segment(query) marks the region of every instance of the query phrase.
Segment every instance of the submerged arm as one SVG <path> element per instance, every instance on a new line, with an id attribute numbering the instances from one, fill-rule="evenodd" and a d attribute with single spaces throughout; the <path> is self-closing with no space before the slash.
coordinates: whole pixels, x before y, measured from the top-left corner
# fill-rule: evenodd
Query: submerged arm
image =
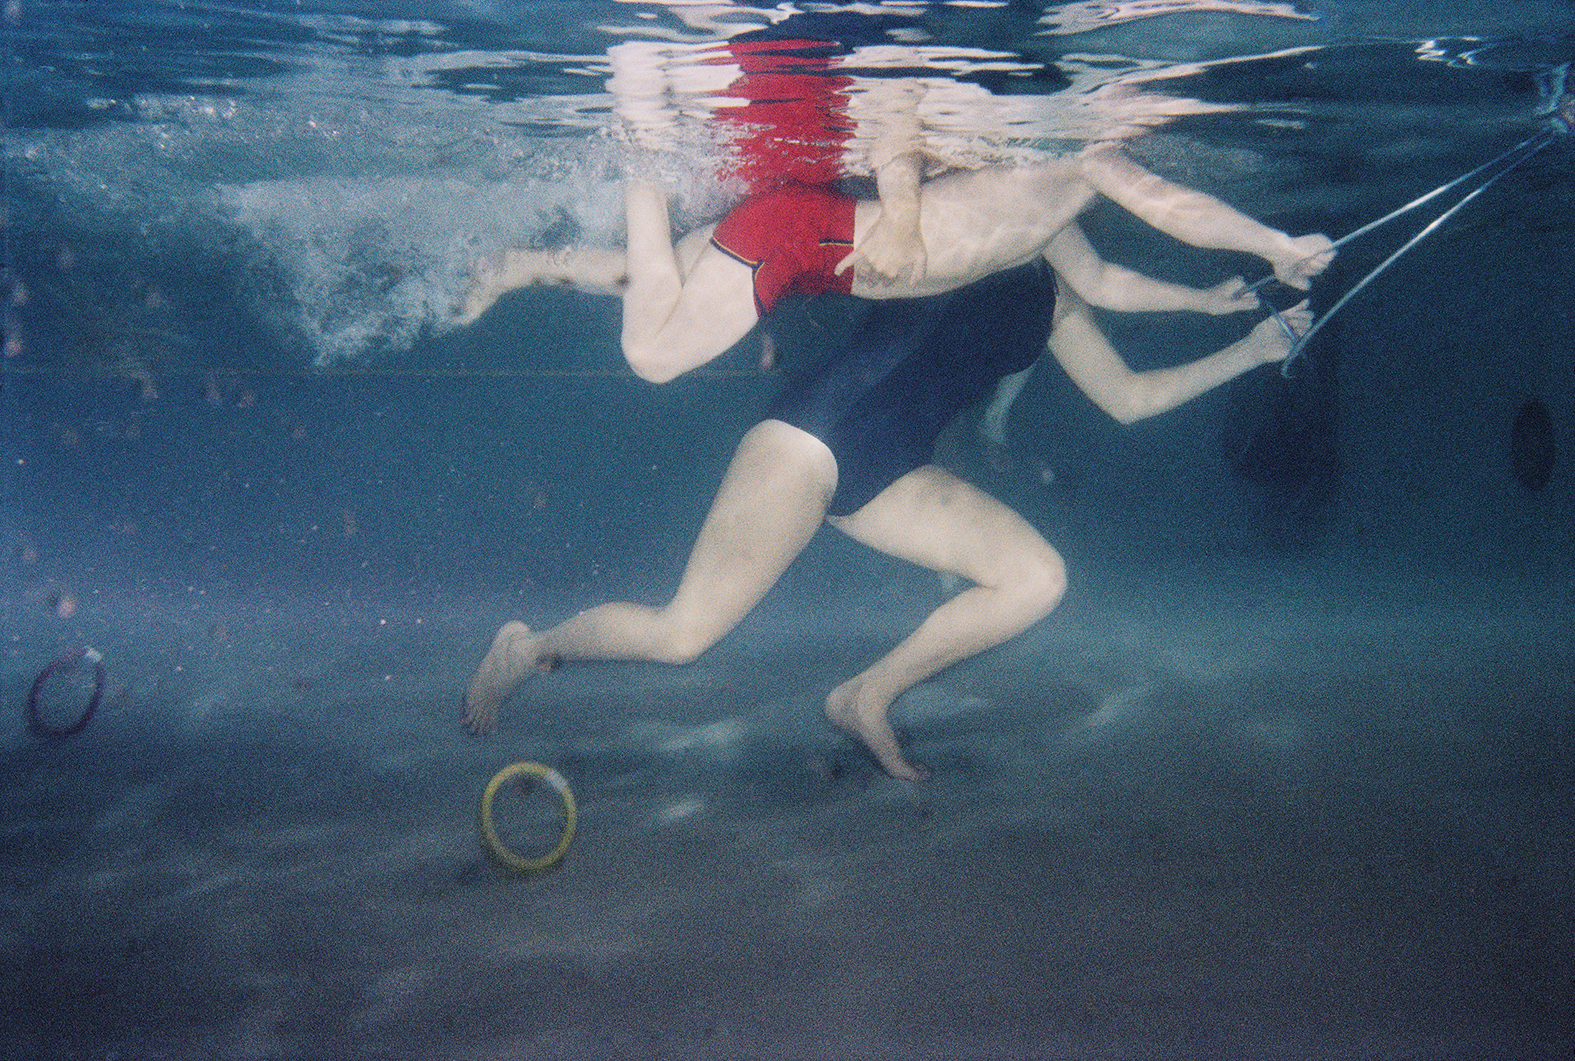
<path id="1" fill-rule="evenodd" d="M 881 210 L 862 241 L 834 270 L 838 276 L 851 267 L 863 266 L 861 271 L 887 281 L 916 281 L 925 275 L 927 260 L 920 228 L 920 186 L 923 172 L 922 131 L 917 109 L 920 89 L 911 82 L 876 80 L 859 98 L 866 113 L 861 120 L 876 127 L 869 153 Z"/>
<path id="2" fill-rule="evenodd" d="M 1091 186 L 1155 228 L 1199 248 L 1240 251 L 1261 257 L 1271 264 L 1278 278 L 1291 286 L 1306 290 L 1312 277 L 1323 271 L 1334 257 L 1334 245 L 1325 235 L 1311 235 L 1295 238 L 1260 223 L 1210 195 L 1177 185 L 1141 168 L 1117 147 L 1102 145 L 1084 152 L 1078 159 L 1080 171 Z"/>
<path id="3" fill-rule="evenodd" d="M 1219 315 L 1257 309 L 1260 301 L 1239 276 L 1209 289 L 1198 289 L 1158 280 L 1104 260 L 1099 256 L 1075 222 L 1060 230 L 1047 247 L 1044 255 L 1062 281 L 1083 300 L 1101 308 L 1121 312 L 1188 311 Z"/>
<path id="4" fill-rule="evenodd" d="M 1283 360 L 1291 349 L 1292 341 L 1272 316 L 1259 323 L 1247 337 L 1215 353 L 1181 366 L 1135 373 L 1122 360 L 1094 320 L 1087 304 L 1068 291 L 1058 301 L 1056 320 L 1049 341 L 1049 349 L 1076 384 L 1093 402 L 1123 425 L 1170 410 L 1262 364 Z M 1281 315 L 1298 335 L 1310 325 L 1311 316 L 1305 303 Z"/>
<path id="5" fill-rule="evenodd" d="M 836 267 L 838 276 L 847 269 L 861 263 L 879 277 L 889 281 L 910 281 L 922 278 L 926 270 L 926 253 L 920 229 L 920 181 L 922 166 L 919 154 L 907 153 L 893 158 L 877 170 L 876 181 L 881 210 L 862 243 Z"/>

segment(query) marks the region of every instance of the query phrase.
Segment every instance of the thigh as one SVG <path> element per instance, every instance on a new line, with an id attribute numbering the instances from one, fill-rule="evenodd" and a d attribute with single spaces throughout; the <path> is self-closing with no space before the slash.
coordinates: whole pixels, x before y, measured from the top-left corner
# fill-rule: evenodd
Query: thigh
<path id="1" fill-rule="evenodd" d="M 681 237 L 675 245 L 674 249 L 681 275 L 686 278 L 691 275 L 702 254 L 710 245 L 710 240 L 716 225 L 709 225 L 693 230 Z"/>
<path id="2" fill-rule="evenodd" d="M 649 338 L 664 361 L 686 371 L 704 364 L 726 352 L 752 329 L 759 319 L 755 299 L 754 273 L 751 268 L 717 249 L 714 245 L 706 244 L 697 248 L 691 245 L 682 249 L 693 259 L 682 276 L 680 287 L 667 315 Z M 626 292 L 625 317 L 627 326 L 631 309 Z"/>
<path id="3" fill-rule="evenodd" d="M 906 474 L 850 516 L 830 518 L 832 525 L 860 542 L 885 553 L 943 573 L 954 574 L 983 585 L 999 585 L 1022 569 L 1023 563 L 1060 565 L 1060 556 L 1026 519 L 983 491 L 932 464 Z"/>
<path id="4" fill-rule="evenodd" d="M 766 593 L 813 536 L 823 519 L 836 483 L 836 462 L 825 445 L 813 436 L 781 422 L 768 420 L 752 428 L 740 443 L 696 541 L 680 587 L 669 608 L 696 628 L 730 630 Z"/>

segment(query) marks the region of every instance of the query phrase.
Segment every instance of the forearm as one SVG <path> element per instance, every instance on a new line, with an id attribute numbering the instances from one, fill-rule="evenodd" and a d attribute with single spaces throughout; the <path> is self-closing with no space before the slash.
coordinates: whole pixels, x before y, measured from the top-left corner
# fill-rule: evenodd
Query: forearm
<path id="1" fill-rule="evenodd" d="M 889 280 L 922 277 L 926 264 L 920 217 L 923 168 L 923 134 L 917 108 L 922 89 L 910 80 L 874 79 L 856 94 L 860 102 L 858 124 L 869 137 L 868 158 L 874 174 L 880 212 L 851 257 L 839 269 L 857 259 L 868 273 Z"/>
<path id="2" fill-rule="evenodd" d="M 920 207 L 920 186 L 921 164 L 918 154 L 908 153 L 891 157 L 878 168 L 876 178 L 880 211 L 858 236 L 854 250 L 837 265 L 838 275 L 857 263 L 858 275 L 873 283 L 916 280 L 926 275 L 927 259 L 921 230 Z"/>
<path id="3" fill-rule="evenodd" d="M 1245 285 L 1233 281 L 1208 289 L 1198 289 L 1158 280 L 1101 259 L 1076 223 L 1066 225 L 1050 242 L 1044 253 L 1061 282 L 1086 303 L 1117 312 L 1189 311 L 1216 314 L 1237 312 L 1257 307 L 1256 296 L 1245 293 Z"/>
<path id="4" fill-rule="evenodd" d="M 1210 355 L 1180 366 L 1136 373 L 1129 418 L 1122 419 L 1122 423 L 1130 423 L 1170 411 L 1226 383 L 1264 363 L 1261 351 L 1254 342 L 1244 339 Z"/>
<path id="5" fill-rule="evenodd" d="M 1260 323 L 1246 338 L 1215 353 L 1178 367 L 1134 373 L 1111 345 L 1086 305 L 1070 293 L 1061 306 L 1050 338 L 1049 349 L 1081 391 L 1110 416 L 1125 425 L 1171 410 L 1263 363 L 1285 355 L 1285 340 Z"/>
<path id="6" fill-rule="evenodd" d="M 917 235 L 919 227 L 922 163 L 920 155 L 912 150 L 888 157 L 876 170 L 876 188 L 883 215 L 889 222 L 911 230 Z"/>
<path id="7" fill-rule="evenodd" d="M 1078 290 L 1079 294 L 1092 305 L 1115 312 L 1165 312 L 1169 311 L 1210 312 L 1209 292 L 1156 279 L 1107 261 L 1099 271 L 1098 282 L 1092 291 Z"/>
<path id="8" fill-rule="evenodd" d="M 1273 263 L 1299 254 L 1289 235 L 1260 223 L 1211 195 L 1172 183 L 1139 167 L 1117 149 L 1101 148 L 1079 156 L 1084 176 L 1094 188 L 1155 228 L 1195 247 L 1250 253 Z"/>

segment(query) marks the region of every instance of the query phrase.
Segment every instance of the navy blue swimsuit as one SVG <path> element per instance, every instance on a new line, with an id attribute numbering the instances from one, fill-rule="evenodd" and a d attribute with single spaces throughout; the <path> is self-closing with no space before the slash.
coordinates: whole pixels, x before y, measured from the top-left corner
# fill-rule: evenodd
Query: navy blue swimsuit
<path id="1" fill-rule="evenodd" d="M 1053 273 L 1042 259 L 988 277 L 951 292 L 917 299 L 871 300 L 845 344 L 790 382 L 767 409 L 766 418 L 783 421 L 821 439 L 836 457 L 839 481 L 828 514 L 852 514 L 906 473 L 931 462 L 937 437 L 963 409 L 988 397 L 1000 379 L 1032 365 L 1046 347 L 1052 321 L 1056 291 Z"/>

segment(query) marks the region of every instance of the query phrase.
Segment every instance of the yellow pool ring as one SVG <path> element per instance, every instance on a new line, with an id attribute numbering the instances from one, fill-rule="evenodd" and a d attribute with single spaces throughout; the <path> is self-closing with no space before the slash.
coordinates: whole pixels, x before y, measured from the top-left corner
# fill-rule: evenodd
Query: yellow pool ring
<path id="1" fill-rule="evenodd" d="M 535 762 L 523 761 L 511 764 L 497 773 L 486 786 L 479 805 L 479 824 L 483 843 L 489 853 L 507 868 L 522 872 L 532 872 L 546 869 L 561 859 L 571 844 L 576 827 L 577 815 L 573 794 L 566 779 L 554 769 Z M 565 811 L 565 824 L 557 846 L 547 854 L 534 858 L 527 858 L 507 847 L 498 835 L 492 817 L 492 804 L 495 796 L 502 786 L 510 780 L 528 775 L 535 776 L 558 792 Z"/>

